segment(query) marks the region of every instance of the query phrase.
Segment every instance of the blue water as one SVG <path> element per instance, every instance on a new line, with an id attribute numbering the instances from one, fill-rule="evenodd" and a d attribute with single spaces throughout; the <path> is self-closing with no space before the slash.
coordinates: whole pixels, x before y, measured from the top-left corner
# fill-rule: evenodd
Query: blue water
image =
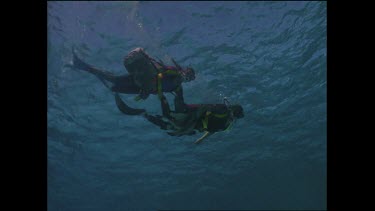
<path id="1" fill-rule="evenodd" d="M 326 49 L 327 33 L 326 2 L 242 2 L 48 2 L 48 210 L 53 211 L 105 211 L 179 209 L 277 209 L 326 209 L 327 126 L 326 107 L 327 86 Z M 201 135 L 178 137 L 172 137 L 141 117 L 124 115 L 117 109 L 113 96 L 97 78 L 85 72 L 63 68 L 72 59 L 71 48 L 74 44 L 83 60 L 93 65 L 120 74 L 126 73 L 122 63 L 123 57 L 135 47 L 143 47 L 152 56 L 156 56 L 171 64 L 170 56 L 184 66 L 191 65 L 196 69 L 197 76 L 195 81 L 183 84 L 186 103 L 221 103 L 225 96 L 233 103 L 240 103 L 245 111 L 245 117 L 237 121 L 231 131 L 218 133 L 196 146 L 192 143 Z M 134 95 L 122 95 L 123 100 L 133 107 L 145 108 L 153 114 L 162 113 L 156 95 L 142 102 L 134 102 Z"/>

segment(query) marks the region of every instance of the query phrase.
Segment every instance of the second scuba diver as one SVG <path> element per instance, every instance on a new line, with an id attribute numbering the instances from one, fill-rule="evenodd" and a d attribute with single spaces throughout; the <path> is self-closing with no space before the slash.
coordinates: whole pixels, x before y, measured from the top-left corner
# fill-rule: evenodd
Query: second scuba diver
<path id="1" fill-rule="evenodd" d="M 230 105 L 226 99 L 224 104 L 183 104 L 185 103 L 179 100 L 177 105 L 175 99 L 175 110 L 171 111 L 167 100 L 163 94 L 161 97 L 161 104 L 163 116 L 157 115 L 150 115 L 146 113 L 143 114 L 147 120 L 165 130 L 170 130 L 173 132 L 167 132 L 170 136 L 192 135 L 196 133 L 196 131 L 201 132 L 205 132 L 203 136 L 193 143 L 197 144 L 214 133 L 226 130 L 232 126 L 236 119 L 243 118 L 244 114 L 243 109 L 241 105 Z M 125 105 L 119 97 L 117 93 L 115 97 L 117 105 L 120 111 L 123 111 Z"/>
<path id="2" fill-rule="evenodd" d="M 183 96 L 182 83 L 191 81 L 195 79 L 195 71 L 190 67 L 183 69 L 172 59 L 175 66 L 166 66 L 161 60 L 157 61 L 146 54 L 142 48 L 136 48 L 127 55 L 124 60 L 124 65 L 129 74 L 117 76 L 108 71 L 98 69 L 80 60 L 73 50 L 73 63 L 71 67 L 86 71 L 98 77 L 107 88 L 114 92 L 117 107 L 125 114 L 132 115 L 138 115 L 143 114 L 146 119 L 164 130 L 171 130 L 167 133 L 172 136 L 192 135 L 198 132 L 204 132 L 203 136 L 194 142 L 197 144 L 212 134 L 229 129 L 237 119 L 244 117 L 243 108 L 239 105 L 230 105 L 226 100 L 224 104 L 185 104 Z M 118 93 L 133 94 L 139 94 L 135 100 L 146 99 L 151 94 L 157 94 L 161 102 L 163 116 L 157 115 L 148 115 L 144 109 L 133 109 L 126 105 L 121 99 Z M 175 103 L 175 110 L 171 111 L 168 103 L 163 93 L 168 92 L 175 94 L 174 105 Z"/>

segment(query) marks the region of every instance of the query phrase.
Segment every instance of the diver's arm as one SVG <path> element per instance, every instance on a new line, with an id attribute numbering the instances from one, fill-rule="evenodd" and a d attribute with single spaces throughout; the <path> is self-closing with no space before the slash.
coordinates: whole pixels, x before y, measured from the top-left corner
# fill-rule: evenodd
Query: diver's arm
<path id="1" fill-rule="evenodd" d="M 204 135 L 200 138 L 195 141 L 194 144 L 198 144 L 206 138 L 212 135 L 213 134 L 215 133 L 206 131 Z"/>
<path id="2" fill-rule="evenodd" d="M 173 58 L 171 58 L 172 62 L 173 62 L 177 69 L 181 70 L 182 69 L 180 65 L 178 64 L 177 63 Z"/>
<path id="3" fill-rule="evenodd" d="M 182 113 L 186 111 L 186 105 L 184 101 L 183 94 L 183 90 L 181 85 L 175 90 L 174 91 L 174 92 L 176 95 L 174 99 L 175 109 L 176 112 L 178 113 Z"/>
<path id="4" fill-rule="evenodd" d="M 171 119 L 170 112 L 170 108 L 167 100 L 165 96 L 163 95 L 162 94 L 160 101 L 161 101 L 161 105 L 163 116 L 168 117 L 166 118 Z"/>
<path id="5" fill-rule="evenodd" d="M 163 61 L 158 58 L 160 60 L 158 61 L 155 59 L 150 57 L 149 59 L 153 62 L 160 66 L 162 69 L 166 69 L 166 67 L 164 63 L 162 62 Z"/>

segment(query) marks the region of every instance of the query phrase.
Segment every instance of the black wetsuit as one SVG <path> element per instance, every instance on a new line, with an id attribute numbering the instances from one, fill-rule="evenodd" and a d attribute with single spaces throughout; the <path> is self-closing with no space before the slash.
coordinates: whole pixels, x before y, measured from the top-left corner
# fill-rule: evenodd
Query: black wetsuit
<path id="1" fill-rule="evenodd" d="M 163 117 L 158 115 L 157 116 L 147 115 L 146 113 L 145 117 L 154 124 L 158 125 L 161 129 L 166 130 L 179 130 L 170 122 L 176 122 L 175 114 L 186 114 L 185 118 L 191 120 L 187 120 L 188 124 L 194 124 L 192 125 L 179 125 L 179 127 L 189 127 L 194 130 L 190 130 L 186 133 L 178 134 L 180 133 L 169 132 L 168 135 L 190 135 L 195 134 L 195 129 L 200 132 L 206 131 L 212 133 L 222 131 L 228 128 L 233 119 L 230 112 L 228 108 L 225 104 L 185 104 L 182 100 L 175 99 L 175 111 L 171 111 L 168 103 L 164 95 L 161 100 L 163 116 L 170 121 L 163 120 Z"/>

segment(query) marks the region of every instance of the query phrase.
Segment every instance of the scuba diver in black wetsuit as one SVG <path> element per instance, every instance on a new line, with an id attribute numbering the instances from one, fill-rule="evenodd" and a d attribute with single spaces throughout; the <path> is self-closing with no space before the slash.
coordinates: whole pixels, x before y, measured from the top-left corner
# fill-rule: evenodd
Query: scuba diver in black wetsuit
<path id="1" fill-rule="evenodd" d="M 73 64 L 67 66 L 74 68 L 83 70 L 93 74 L 99 78 L 107 88 L 116 93 L 135 94 L 140 94 L 134 99 L 138 100 L 147 98 L 151 94 L 157 94 L 161 97 L 163 92 L 170 92 L 175 94 L 177 102 L 183 100 L 183 94 L 182 83 L 191 81 L 195 79 L 195 71 L 190 66 L 184 69 L 172 59 L 175 66 L 166 66 L 161 60 L 157 61 L 146 54 L 142 48 L 136 48 L 127 55 L 124 60 L 124 65 L 129 74 L 117 76 L 108 71 L 98 69 L 82 61 L 75 53 L 73 48 Z M 122 112 L 131 115 L 138 115 L 146 111 L 143 109 L 134 109 L 129 107 L 123 102 Z"/>
<path id="2" fill-rule="evenodd" d="M 206 132 L 202 137 L 193 143 L 199 143 L 204 139 L 214 133 L 228 129 L 232 125 L 235 120 L 244 116 L 242 107 L 239 105 L 229 105 L 229 103 L 221 104 L 206 104 L 188 105 L 184 103 L 182 86 L 182 82 L 187 82 L 195 79 L 195 74 L 192 68 L 182 68 L 172 59 L 175 66 L 167 66 L 161 61 L 157 61 L 149 56 L 140 48 L 136 48 L 127 55 L 124 60 L 124 64 L 130 75 L 116 76 L 112 73 L 104 70 L 100 70 L 87 64 L 78 58 L 73 49 L 73 64 L 68 66 L 86 71 L 98 77 L 108 89 L 114 92 L 116 104 L 121 112 L 130 115 L 138 115 L 143 114 L 147 120 L 157 125 L 164 130 L 173 130 L 167 133 L 172 136 L 192 135 L 197 132 Z M 151 94 L 157 94 L 161 102 L 163 116 L 157 115 L 155 116 L 147 114 L 144 109 L 133 109 L 126 105 L 121 99 L 118 93 L 133 94 L 139 94 L 136 100 L 145 99 Z M 169 105 L 163 93 L 170 92 L 175 94 L 175 111 L 170 111 Z"/>
<path id="3" fill-rule="evenodd" d="M 175 99 L 175 111 L 171 111 L 168 102 L 163 94 L 161 97 L 161 104 L 163 116 L 157 115 L 153 116 L 146 113 L 143 114 L 147 120 L 158 126 L 164 130 L 171 130 L 174 132 L 167 132 L 170 136 L 192 135 L 196 133 L 196 131 L 201 132 L 206 132 L 203 136 L 194 142 L 196 144 L 200 143 L 202 140 L 215 133 L 229 129 L 233 124 L 236 119 L 244 117 L 243 108 L 239 105 L 230 105 L 226 99 L 223 104 L 186 104 L 182 101 L 178 99 Z M 116 103 L 120 110 L 122 110 L 122 102 L 118 95 L 116 97 Z"/>

